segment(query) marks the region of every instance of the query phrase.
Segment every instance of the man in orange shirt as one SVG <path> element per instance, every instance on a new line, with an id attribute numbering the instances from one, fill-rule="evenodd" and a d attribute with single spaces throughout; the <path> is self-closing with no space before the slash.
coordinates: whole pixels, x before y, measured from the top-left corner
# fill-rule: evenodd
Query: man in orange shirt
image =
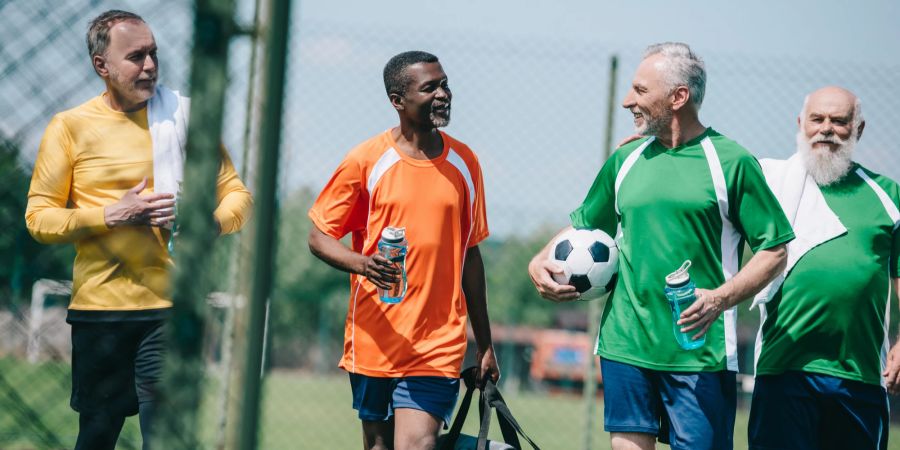
<path id="1" fill-rule="evenodd" d="M 477 244 L 488 236 L 482 176 L 476 155 L 465 145 L 437 129 L 449 124 L 451 95 L 446 76 L 437 57 L 426 52 L 412 51 L 395 55 L 383 69 L 386 92 L 400 119 L 400 125 L 373 137 L 349 152 L 308 213 L 314 225 L 309 236 L 310 251 L 327 263 L 351 274 L 351 295 L 345 329 L 344 353 L 339 365 L 350 373 L 354 409 L 359 411 L 366 449 L 434 449 L 440 427 L 450 420 L 459 391 L 459 374 L 466 346 L 466 321 L 470 317 L 476 340 L 479 379 L 490 375 L 496 382 L 500 374 L 492 346 L 487 309 L 484 268 Z M 409 244 L 406 264 L 408 287 L 401 303 L 382 303 L 377 292 L 401 281 L 399 272 L 376 250 L 379 238 L 386 227 L 404 227 Z M 352 250 L 338 240 L 348 233 L 352 235 Z"/>
<path id="2" fill-rule="evenodd" d="M 157 46 L 150 28 L 138 15 L 112 9 L 92 20 L 87 35 L 88 48 L 95 71 L 105 82 L 106 92 L 72 109 L 56 114 L 46 128 L 34 166 L 25 218 L 29 232 L 41 243 L 74 243 L 77 251 L 73 272 L 73 288 L 67 318 L 72 327 L 72 408 L 79 412 L 79 432 L 75 449 L 101 450 L 114 448 L 126 416 L 139 413 L 144 449 L 148 447 L 157 384 L 162 372 L 165 343 L 163 325 L 172 305 L 169 289 L 169 271 L 173 262 L 166 248 L 171 232 L 164 226 L 173 220 L 174 195 L 162 187 L 166 178 L 174 185 L 181 175 L 175 170 L 157 170 L 158 152 L 163 135 L 156 126 L 173 123 L 167 116 L 159 120 L 162 98 L 177 98 L 176 94 L 157 85 L 158 71 Z M 249 215 L 252 199 L 224 151 L 216 185 L 217 207 L 213 214 L 220 233 L 230 233 L 239 230 Z M 169 147 L 178 158 L 183 149 Z M 184 110 L 176 109 L 181 117 L 187 117 Z"/>

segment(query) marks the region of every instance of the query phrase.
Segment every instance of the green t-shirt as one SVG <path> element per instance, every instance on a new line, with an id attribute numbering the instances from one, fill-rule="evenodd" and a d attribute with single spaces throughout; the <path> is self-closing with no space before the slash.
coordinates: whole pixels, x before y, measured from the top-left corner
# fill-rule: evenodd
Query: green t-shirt
<path id="1" fill-rule="evenodd" d="M 738 272 L 744 242 L 748 242 L 753 251 L 767 249 L 789 241 L 795 236 L 777 201 L 769 189 L 756 159 L 737 143 L 709 128 L 703 134 L 675 148 L 667 149 L 652 138 L 635 141 L 620 148 L 606 161 L 581 206 L 569 216 L 574 228 L 598 228 L 612 235 L 621 230 L 618 240 L 620 252 L 618 281 L 603 313 L 596 353 L 605 358 L 655 370 L 698 371 L 737 370 L 736 341 L 736 307 L 729 310 L 708 330 L 704 347 L 689 351 L 681 349 L 675 340 L 670 309 L 664 293 L 665 277 L 688 259 L 692 260 L 691 278 L 698 288 L 714 289 Z"/>
<path id="2" fill-rule="evenodd" d="M 891 278 L 900 276 L 896 260 L 900 252 L 900 240 L 894 230 L 894 223 L 878 195 L 857 172 L 858 164 L 843 180 L 820 189 L 828 206 L 837 216 L 848 232 L 813 248 L 800 258 L 770 302 L 764 304 L 761 348 L 757 365 L 757 374 L 777 374 L 789 370 L 814 372 L 872 384 L 881 384 L 881 374 L 887 350 L 886 330 Z M 895 206 L 900 204 L 900 187 L 890 179 L 862 169 L 867 176 L 881 187 Z"/>

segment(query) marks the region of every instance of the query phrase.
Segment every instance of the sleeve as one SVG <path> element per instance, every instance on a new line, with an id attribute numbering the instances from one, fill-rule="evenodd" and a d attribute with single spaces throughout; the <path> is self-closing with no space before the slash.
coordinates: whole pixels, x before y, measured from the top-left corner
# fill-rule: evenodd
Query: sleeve
<path id="1" fill-rule="evenodd" d="M 605 162 L 589 190 L 581 206 L 570 214 L 570 220 L 573 227 L 577 229 L 599 229 L 611 236 L 616 236 L 618 225 L 618 216 L 615 210 L 615 181 L 618 168 L 616 153 Z"/>
<path id="2" fill-rule="evenodd" d="M 41 141 L 32 176 L 25 216 L 26 226 L 31 235 L 40 243 L 64 243 L 73 242 L 90 235 L 107 231 L 103 207 L 79 208 L 68 208 L 74 165 L 70 151 L 72 140 L 63 120 L 56 115 L 50 122 Z"/>
<path id="3" fill-rule="evenodd" d="M 900 264 L 898 264 L 898 257 L 900 257 L 900 228 L 894 230 L 892 237 L 892 242 L 890 259 L 889 266 L 891 277 L 896 278 L 900 278 Z"/>
<path id="4" fill-rule="evenodd" d="M 473 247 L 477 245 L 489 236 L 489 231 L 486 210 L 486 202 L 484 190 L 483 175 L 480 165 L 476 163 L 473 175 L 473 182 L 475 190 L 475 197 L 472 212 L 472 219 L 470 237 L 468 243 L 468 247 Z"/>
<path id="5" fill-rule="evenodd" d="M 349 155 L 339 166 L 319 195 L 309 212 L 309 217 L 318 229 L 336 239 L 340 239 L 348 233 L 365 228 L 368 210 L 368 196 L 363 187 L 365 178 L 360 162 Z"/>
<path id="6" fill-rule="evenodd" d="M 794 233 L 780 205 L 766 182 L 759 163 L 752 156 L 748 155 L 737 160 L 731 183 L 729 195 L 729 215 L 732 222 L 754 253 L 760 250 L 765 250 L 790 241 L 794 239 Z"/>
<path id="7" fill-rule="evenodd" d="M 217 206 L 214 212 L 214 216 L 221 228 L 221 234 L 229 234 L 239 231 L 247 221 L 252 212 L 253 200 L 251 194 L 240 179 L 226 149 L 221 146 L 222 160 L 217 179 Z"/>

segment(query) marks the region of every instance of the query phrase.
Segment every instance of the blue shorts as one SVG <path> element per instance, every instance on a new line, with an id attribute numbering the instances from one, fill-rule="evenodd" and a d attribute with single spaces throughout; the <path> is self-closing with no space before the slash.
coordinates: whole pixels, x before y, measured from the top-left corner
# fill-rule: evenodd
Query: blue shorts
<path id="1" fill-rule="evenodd" d="M 736 406 L 736 373 L 731 371 L 705 372 L 675 372 L 652 370 L 601 358 L 601 368 L 604 386 L 604 430 L 609 432 L 656 434 L 660 442 L 670 444 L 671 448 L 696 450 L 709 449 L 732 449 Z"/>
<path id="2" fill-rule="evenodd" d="M 445 426 L 450 422 L 460 390 L 460 380 L 456 378 L 449 378 L 429 376 L 414 376 L 399 378 L 382 378 L 350 373 L 354 409 L 358 411 L 358 417 L 364 421 L 385 421 L 390 419 L 395 409 L 408 408 L 424 411 L 442 420 Z"/>
<path id="3" fill-rule="evenodd" d="M 889 424 L 889 411 L 887 394 L 883 387 L 826 375 L 795 371 L 777 375 L 757 375 L 752 400 L 748 431 L 750 449 L 789 449 L 793 450 L 814 449 L 886 449 Z"/>

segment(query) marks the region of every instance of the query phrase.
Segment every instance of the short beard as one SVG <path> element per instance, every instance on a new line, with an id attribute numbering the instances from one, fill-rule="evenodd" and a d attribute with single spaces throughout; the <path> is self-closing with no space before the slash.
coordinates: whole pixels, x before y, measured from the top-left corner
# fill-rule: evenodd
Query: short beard
<path id="1" fill-rule="evenodd" d="M 663 109 L 658 115 L 652 116 L 646 111 L 639 109 L 644 118 L 644 125 L 635 129 L 636 133 L 643 136 L 658 136 L 661 131 L 670 130 L 673 113 L 671 110 Z"/>
<path id="2" fill-rule="evenodd" d="M 450 117 L 447 113 L 446 117 L 438 115 L 432 112 L 429 116 L 429 120 L 434 128 L 442 128 L 448 126 L 450 121 Z"/>
<path id="3" fill-rule="evenodd" d="M 852 165 L 852 154 L 855 148 L 856 140 L 856 132 L 852 133 L 849 139 L 843 141 L 835 135 L 830 138 L 839 145 L 835 151 L 824 149 L 813 149 L 813 143 L 822 139 L 817 136 L 808 140 L 801 129 L 796 136 L 797 149 L 803 161 L 808 174 L 812 177 L 819 186 L 826 186 L 841 180 L 849 171 Z"/>

